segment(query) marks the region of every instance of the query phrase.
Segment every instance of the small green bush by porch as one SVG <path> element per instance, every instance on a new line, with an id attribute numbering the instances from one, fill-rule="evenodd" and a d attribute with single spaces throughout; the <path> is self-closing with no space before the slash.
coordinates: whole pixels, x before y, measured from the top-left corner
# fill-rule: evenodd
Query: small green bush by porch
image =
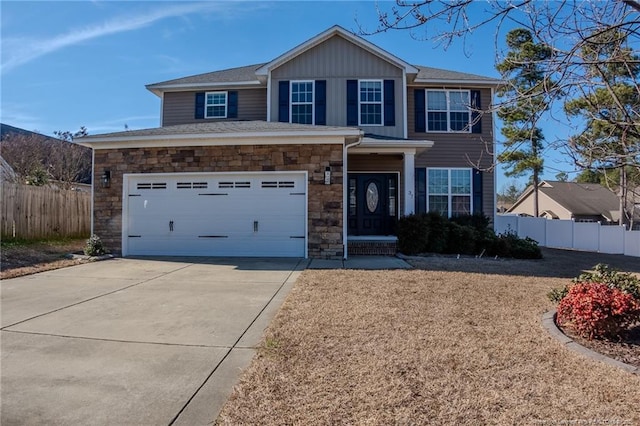
<path id="1" fill-rule="evenodd" d="M 426 253 L 481 255 L 526 259 L 542 259 L 542 254 L 536 241 L 529 238 L 519 238 L 515 233 L 508 233 L 496 235 L 490 226 L 491 220 L 483 214 L 460 216 L 449 219 L 435 212 L 431 212 L 418 215 L 405 216 L 398 221 L 397 232 L 399 249 L 403 254 L 412 255 Z"/>

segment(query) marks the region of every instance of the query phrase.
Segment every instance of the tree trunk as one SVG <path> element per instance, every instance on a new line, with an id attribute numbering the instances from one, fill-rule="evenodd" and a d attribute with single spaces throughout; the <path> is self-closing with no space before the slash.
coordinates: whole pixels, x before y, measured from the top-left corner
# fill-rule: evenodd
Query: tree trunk
<path id="1" fill-rule="evenodd" d="M 533 177 L 533 193 L 534 199 L 533 197 L 534 205 L 534 217 L 539 217 L 539 193 L 538 189 L 539 181 L 539 177 L 537 172 L 534 172 Z"/>
<path id="2" fill-rule="evenodd" d="M 620 168 L 620 175 L 619 198 L 619 214 L 620 218 L 619 221 L 619 225 L 628 225 L 628 218 L 626 213 L 627 197 L 627 173 L 626 168 L 623 164 Z"/>

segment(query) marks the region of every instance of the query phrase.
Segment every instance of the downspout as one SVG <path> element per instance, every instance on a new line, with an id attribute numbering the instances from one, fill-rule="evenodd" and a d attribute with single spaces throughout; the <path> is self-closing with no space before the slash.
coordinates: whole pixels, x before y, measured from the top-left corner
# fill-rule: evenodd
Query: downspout
<path id="1" fill-rule="evenodd" d="M 345 145 L 343 151 L 343 258 L 345 261 L 348 257 L 347 237 L 348 227 L 348 169 L 347 165 L 348 149 L 356 146 L 360 144 L 365 134 L 361 131 L 360 136 L 358 141 L 350 144 Z"/>
<path id="2" fill-rule="evenodd" d="M 92 154 L 92 167 L 91 188 L 90 211 L 90 236 L 94 235 L 94 205 L 95 189 L 94 191 L 95 185 L 95 175 L 96 177 L 95 168 L 95 149 L 91 146 Z"/>
<path id="3" fill-rule="evenodd" d="M 496 161 L 496 148 L 497 144 L 496 139 L 496 114 L 494 109 L 492 107 L 492 133 L 493 145 L 492 160 L 494 173 L 493 174 L 493 205 L 492 218 L 494 230 L 495 231 L 497 204 L 497 169 L 498 169 Z M 493 107 L 494 98 L 495 94 L 495 90 L 492 86 L 491 91 L 491 102 Z"/>
<path id="4" fill-rule="evenodd" d="M 269 68 L 267 79 L 267 119 L 266 121 L 270 122 L 271 120 L 271 82 L 272 84 L 271 77 L 271 71 Z"/>

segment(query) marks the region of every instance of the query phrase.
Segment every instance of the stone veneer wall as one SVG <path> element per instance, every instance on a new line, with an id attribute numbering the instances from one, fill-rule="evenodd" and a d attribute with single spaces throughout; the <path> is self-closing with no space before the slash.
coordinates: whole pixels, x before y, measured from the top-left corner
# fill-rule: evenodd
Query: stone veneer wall
<path id="1" fill-rule="evenodd" d="M 94 182 L 98 183 L 104 170 L 111 170 L 111 184 L 109 188 L 102 188 L 97 183 L 94 190 L 94 231 L 113 253 L 121 253 L 123 174 L 128 173 L 230 172 L 254 171 L 308 171 L 308 252 L 310 257 L 321 258 L 343 258 L 342 234 L 343 216 L 342 212 L 343 194 L 342 175 L 343 171 L 342 156 L 342 144 L 272 145 L 136 148 L 95 150 Z M 327 165 L 332 167 L 331 185 L 324 185 L 324 172 Z"/>

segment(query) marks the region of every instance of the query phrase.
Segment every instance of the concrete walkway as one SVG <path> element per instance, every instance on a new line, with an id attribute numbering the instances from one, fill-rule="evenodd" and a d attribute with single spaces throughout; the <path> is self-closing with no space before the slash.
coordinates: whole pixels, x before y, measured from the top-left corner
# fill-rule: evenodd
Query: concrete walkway
<path id="1" fill-rule="evenodd" d="M 406 269 L 410 269 L 413 267 L 400 258 L 392 256 L 352 256 L 345 260 L 336 260 L 312 259 L 309 264 L 308 269 L 351 269 L 374 270 L 385 270 Z"/>
<path id="2" fill-rule="evenodd" d="M 296 259 L 233 259 L 164 258 L 160 259 L 116 259 L 72 267 L 4 281 L 1 285 L 1 425 L 42 424 L 122 425 L 173 424 L 196 425 L 212 423 L 228 397 L 242 370 L 249 365 L 263 332 L 307 262 Z"/>

